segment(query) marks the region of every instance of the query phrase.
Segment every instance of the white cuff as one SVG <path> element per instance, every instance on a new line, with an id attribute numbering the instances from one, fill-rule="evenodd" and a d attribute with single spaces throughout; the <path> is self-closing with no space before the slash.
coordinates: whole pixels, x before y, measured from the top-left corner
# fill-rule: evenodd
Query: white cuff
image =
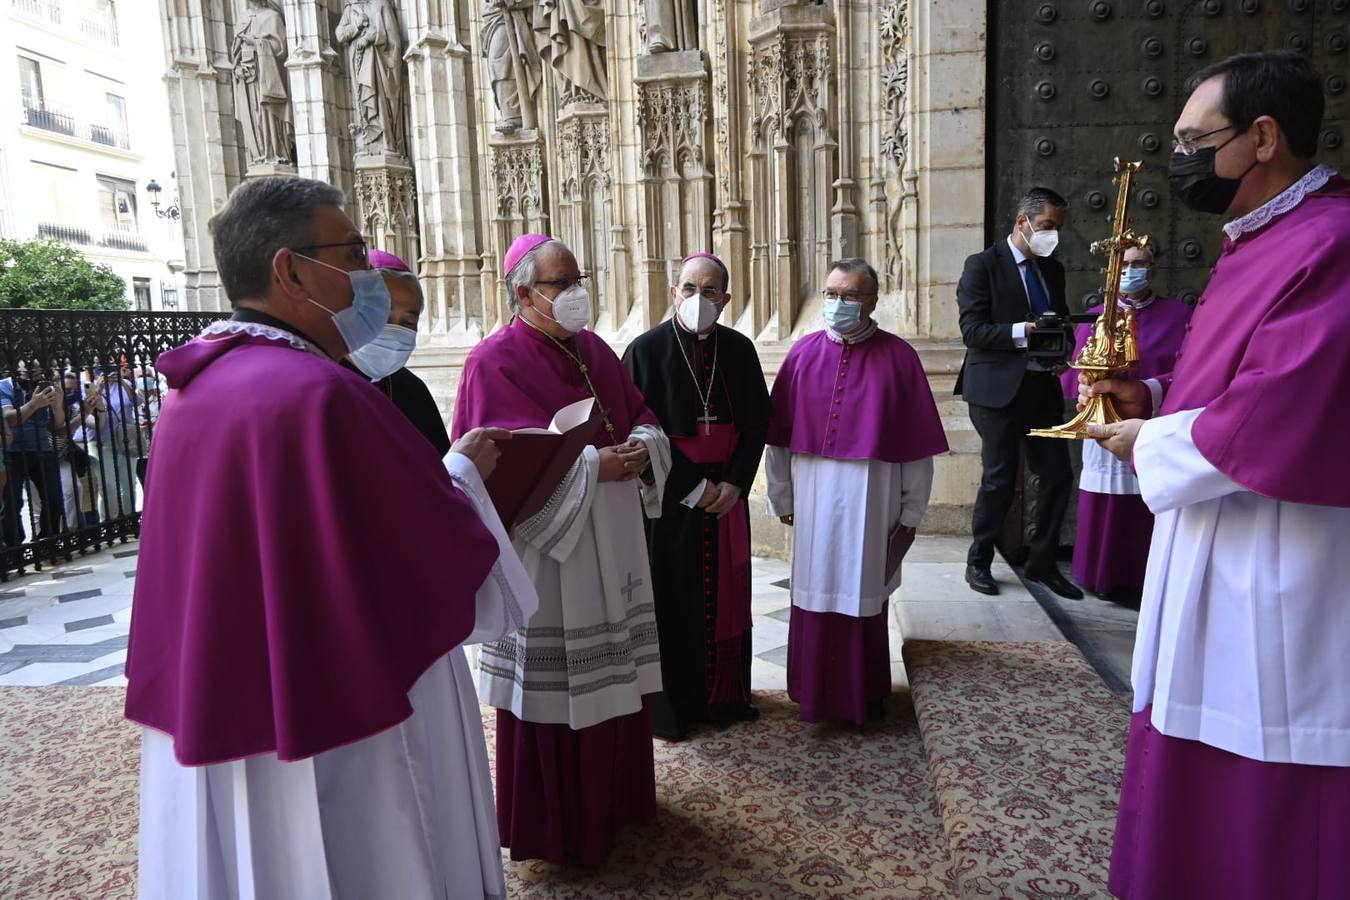
<path id="1" fill-rule="evenodd" d="M 1141 428 L 1135 442 L 1133 461 L 1142 499 L 1155 515 L 1178 508 L 1214 499 L 1245 490 L 1209 462 L 1196 447 L 1192 435 L 1192 426 L 1204 409 L 1185 411 L 1146 421 Z"/>
<path id="2" fill-rule="evenodd" d="M 1011 337 L 1016 347 L 1021 348 L 1026 348 L 1027 344 L 1026 333 L 1026 322 L 1019 322 L 1011 324 Z"/>
<path id="3" fill-rule="evenodd" d="M 705 477 L 690 494 L 680 501 L 683 506 L 690 508 L 696 508 L 698 503 L 701 499 L 709 484 L 708 480 Z"/>

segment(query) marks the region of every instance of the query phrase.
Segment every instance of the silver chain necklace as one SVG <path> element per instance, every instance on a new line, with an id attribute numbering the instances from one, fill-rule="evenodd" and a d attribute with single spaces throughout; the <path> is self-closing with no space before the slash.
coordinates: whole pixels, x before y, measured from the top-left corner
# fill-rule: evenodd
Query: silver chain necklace
<path id="1" fill-rule="evenodd" d="M 697 420 L 705 425 L 705 435 L 709 435 L 714 418 L 709 413 L 710 402 L 717 371 L 717 366 L 719 345 L 717 335 L 714 331 L 714 350 L 712 368 L 706 393 L 702 389 L 688 353 L 680 338 L 679 329 L 674 318 L 670 320 L 683 358 L 694 382 L 696 392 L 703 409 L 703 416 Z"/>

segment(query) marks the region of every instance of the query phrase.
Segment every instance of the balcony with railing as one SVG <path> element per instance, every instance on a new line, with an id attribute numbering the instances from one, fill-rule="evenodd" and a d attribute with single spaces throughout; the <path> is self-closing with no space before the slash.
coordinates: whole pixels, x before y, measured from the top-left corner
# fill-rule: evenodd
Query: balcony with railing
<path id="1" fill-rule="evenodd" d="M 23 14 L 59 26 L 65 22 L 68 28 L 76 30 L 85 38 L 91 41 L 108 44 L 114 47 L 120 46 L 116 16 L 113 10 L 77 9 L 68 15 L 63 15 L 63 0 L 9 0 L 10 7 Z"/>
<path id="2" fill-rule="evenodd" d="M 144 253 L 148 252 L 148 245 L 144 239 L 133 226 L 111 226 L 103 229 L 99 236 L 98 243 L 100 247 L 131 252 Z"/>
<path id="3" fill-rule="evenodd" d="M 102 12 L 92 11 L 83 13 L 80 23 L 80 31 L 87 38 L 116 46 L 120 45 L 116 20 L 111 12 Z"/>
<path id="4" fill-rule="evenodd" d="M 45 105 L 41 106 L 33 105 L 25 97 L 24 110 L 24 124 L 36 129 L 88 141 L 119 150 L 130 151 L 129 135 L 125 129 L 83 122 L 57 108 Z"/>
<path id="5" fill-rule="evenodd" d="M 66 243 L 84 246 L 91 246 L 93 242 L 90 231 L 84 228 L 55 223 L 45 223 L 39 223 L 37 230 L 39 237 Z"/>
<path id="6" fill-rule="evenodd" d="M 56 0 L 9 0 L 11 7 L 20 12 L 59 25 L 62 21 L 61 4 Z"/>

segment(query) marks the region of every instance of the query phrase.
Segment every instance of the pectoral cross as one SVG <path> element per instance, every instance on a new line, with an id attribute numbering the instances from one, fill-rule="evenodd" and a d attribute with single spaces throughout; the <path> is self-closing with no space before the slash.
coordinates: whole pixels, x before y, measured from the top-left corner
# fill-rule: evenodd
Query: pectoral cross
<path id="1" fill-rule="evenodd" d="M 716 423 L 716 417 L 709 414 L 708 407 L 704 406 L 704 415 L 695 420 L 702 423 L 705 425 L 705 435 L 710 435 L 711 431 L 711 424 Z"/>
<path id="2" fill-rule="evenodd" d="M 633 579 L 631 571 L 627 577 L 627 582 L 620 592 L 624 595 L 626 604 L 631 606 L 632 602 L 632 596 L 636 589 L 644 583 L 642 579 Z"/>

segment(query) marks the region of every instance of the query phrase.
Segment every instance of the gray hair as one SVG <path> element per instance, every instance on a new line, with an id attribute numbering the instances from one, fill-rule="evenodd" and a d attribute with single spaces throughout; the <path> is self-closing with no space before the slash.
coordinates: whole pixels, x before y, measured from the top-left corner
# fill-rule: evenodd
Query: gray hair
<path id="1" fill-rule="evenodd" d="M 1019 200 L 1017 207 L 1017 215 L 1032 218 L 1042 213 L 1047 205 L 1063 210 L 1068 209 L 1068 201 L 1061 195 L 1048 187 L 1036 186 L 1026 191 Z"/>
<path id="2" fill-rule="evenodd" d="M 313 242 L 312 221 L 315 211 L 323 205 L 342 206 L 346 198 L 341 190 L 321 181 L 291 176 L 275 176 L 246 181 L 231 194 L 223 208 L 210 219 L 208 226 L 213 239 L 214 253 L 222 285 L 232 305 L 244 299 L 259 298 L 266 294 L 271 283 L 273 258 L 279 249 L 306 245 Z"/>
<path id="3" fill-rule="evenodd" d="M 870 280 L 872 293 L 879 293 L 879 279 L 876 270 L 865 259 L 858 257 L 838 259 L 831 263 L 829 269 L 831 273 L 835 271 L 842 271 L 849 274 L 866 274 Z"/>
<path id="4" fill-rule="evenodd" d="M 551 240 L 539 244 L 526 253 L 507 276 L 508 296 L 508 302 L 512 311 L 518 311 L 520 307 L 516 289 L 522 286 L 533 290 L 537 283 L 537 254 L 544 248 L 556 245 L 560 246 L 562 242 Z"/>

